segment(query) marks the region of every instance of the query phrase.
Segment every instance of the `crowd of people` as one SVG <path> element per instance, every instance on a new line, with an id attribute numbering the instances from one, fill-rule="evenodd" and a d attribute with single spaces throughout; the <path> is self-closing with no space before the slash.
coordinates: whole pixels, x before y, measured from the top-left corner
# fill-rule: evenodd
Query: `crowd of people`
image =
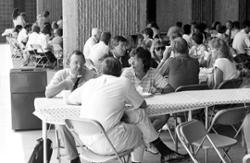
<path id="1" fill-rule="evenodd" d="M 25 13 L 21 12 L 21 14 L 17 8 L 13 11 L 12 17 L 14 29 L 9 33 L 3 34 L 8 37 L 13 41 L 9 43 L 15 46 L 11 48 L 17 48 L 21 50 L 23 61 L 23 66 L 27 66 L 30 62 L 31 55 L 34 55 L 34 49 L 37 55 L 45 54 L 46 58 L 43 62 L 47 62 L 49 67 L 54 67 L 56 63 L 57 58 L 63 56 L 56 56 L 53 49 L 54 45 L 59 46 L 63 50 L 63 34 L 62 17 L 57 21 L 50 21 L 50 13 L 47 11 L 37 16 L 37 20 L 33 23 L 26 22 L 26 17 Z"/>
<path id="2" fill-rule="evenodd" d="M 168 121 L 169 115 L 158 116 L 153 118 L 148 118 L 145 109 L 147 104 L 142 97 L 143 93 L 158 94 L 163 94 L 173 92 L 180 86 L 200 83 L 199 75 L 201 67 L 211 70 L 206 81 L 212 89 L 216 89 L 224 81 L 240 77 L 243 68 L 249 69 L 247 64 L 242 67 L 238 66 L 240 60 L 234 59 L 239 56 L 245 63 L 249 62 L 248 49 L 250 45 L 249 39 L 250 23 L 246 21 L 240 30 L 237 22 L 228 21 L 224 27 L 217 21 L 210 30 L 205 24 L 192 23 L 182 26 L 182 22 L 177 22 L 175 26 L 170 27 L 166 36 L 162 36 L 158 25 L 154 22 L 149 24 L 140 34 L 127 36 L 118 35 L 114 36 L 108 31 L 102 31 L 97 28 L 93 28 L 91 32 L 91 36 L 84 44 L 83 51 L 73 51 L 68 60 L 69 67 L 58 71 L 54 76 L 46 88 L 46 97 L 51 98 L 55 96 L 63 90 L 71 90 L 72 92 L 66 101 L 71 104 L 82 104 L 81 114 L 80 117 L 93 119 L 98 121 L 103 125 L 115 147 L 119 151 L 124 151 L 130 148 L 134 148 L 131 159 L 133 163 L 142 162 L 144 149 L 145 148 L 154 154 L 161 153 L 161 162 L 166 162 L 175 160 L 188 159 L 187 155 L 180 154 L 170 149 L 159 137 L 159 133 L 164 126 Z M 69 155 L 69 160 L 73 163 L 78 163 L 80 162 L 73 137 L 65 126 L 57 126 L 58 129 Z M 80 136 L 83 142 L 91 149 L 101 154 L 109 154 L 113 151 L 100 136 L 84 137 Z M 126 104 L 132 107 L 125 107 Z"/>
<path id="3" fill-rule="evenodd" d="M 113 36 L 109 31 L 102 31 L 98 28 L 92 29 L 90 38 L 85 42 L 82 52 L 78 50 L 73 51 L 67 61 L 68 67 L 58 71 L 54 76 L 46 88 L 45 94 L 47 98 L 51 98 L 55 96 L 63 90 L 72 90 L 67 103 L 74 104 L 82 104 L 81 117 L 86 118 L 90 118 L 98 121 L 103 125 L 115 147 L 119 151 L 124 151 L 130 148 L 134 148 L 131 159 L 133 163 L 142 162 L 144 149 L 145 148 L 154 154 L 161 153 L 161 162 L 165 162 L 176 160 L 186 159 L 187 155 L 180 154 L 170 149 L 159 137 L 159 133 L 169 119 L 169 115 L 165 115 L 149 118 L 145 111 L 147 104 L 141 95 L 146 92 L 152 94 L 164 94 L 173 92 L 180 86 L 194 84 L 198 84 L 201 82 L 199 76 L 201 68 L 205 68 L 210 71 L 205 81 L 211 89 L 217 89 L 223 81 L 233 79 L 245 75 L 243 72 L 250 69 L 250 58 L 248 54 L 250 47 L 250 41 L 249 37 L 250 25 L 248 21 L 244 22 L 241 29 L 238 22 L 227 21 L 225 25 L 218 22 L 213 23 L 210 29 L 205 23 L 193 23 L 182 26 L 182 22 L 177 22 L 175 26 L 170 27 L 166 35 L 162 35 L 161 31 L 155 22 L 149 23 L 141 33 L 134 35 L 125 36 L 119 35 Z M 38 16 L 37 20 L 34 24 L 30 24 L 25 21 L 25 14 L 15 9 L 13 13 L 13 19 L 14 29 L 11 35 L 17 40 L 21 48 L 29 53 L 23 53 L 24 62 L 23 65 L 28 65 L 34 47 L 32 45 L 40 45 L 41 49 L 36 49 L 38 53 L 44 53 L 51 64 L 55 64 L 57 59 L 53 52 L 53 45 L 58 45 L 63 49 L 62 28 L 62 19 L 51 22 L 48 10 Z M 68 152 L 71 163 L 79 163 L 80 161 L 73 137 L 66 127 L 58 124 L 57 128 Z M 81 137 L 81 139 L 90 149 L 102 154 L 109 154 L 113 151 L 100 136 L 89 137 Z M 128 104 L 132 107 L 127 108 L 124 104 Z"/>

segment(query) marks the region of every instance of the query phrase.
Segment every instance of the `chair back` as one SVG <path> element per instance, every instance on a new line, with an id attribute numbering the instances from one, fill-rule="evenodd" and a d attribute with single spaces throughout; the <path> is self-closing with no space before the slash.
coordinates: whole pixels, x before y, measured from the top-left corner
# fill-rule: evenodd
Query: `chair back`
<path id="1" fill-rule="evenodd" d="M 243 157 L 242 162 L 242 163 L 246 163 L 250 162 L 250 154 L 247 154 Z"/>
<path id="2" fill-rule="evenodd" d="M 242 78 L 234 78 L 236 79 L 226 80 L 221 83 L 220 84 L 218 87 L 218 89 L 224 89 L 239 88 L 240 87 L 243 81 Z"/>
<path id="3" fill-rule="evenodd" d="M 238 123 L 243 121 L 246 115 L 247 111 L 248 110 L 244 107 L 234 107 L 236 108 L 225 109 L 218 111 L 215 115 L 213 119 L 209 129 L 208 131 L 210 131 L 213 126 L 217 124 L 226 125 L 231 125 L 238 124 Z"/>
<path id="4" fill-rule="evenodd" d="M 179 125 L 178 125 L 181 136 L 183 137 L 186 143 L 191 144 L 196 141 L 205 137 L 207 133 L 207 132 L 203 124 L 199 121 L 194 119 L 195 120 L 193 120 L 186 122 L 182 123 Z"/>
<path id="5" fill-rule="evenodd" d="M 184 91 L 195 90 L 204 90 L 209 89 L 208 85 L 206 84 L 192 84 L 190 85 L 183 85 L 178 87 L 175 91 L 176 92 Z"/>
<path id="6" fill-rule="evenodd" d="M 97 134 L 104 134 L 105 132 L 105 131 L 101 124 L 97 121 L 88 119 L 80 118 L 78 119 L 70 119 L 72 120 L 66 119 L 65 122 L 67 127 L 74 130 L 75 131 L 80 135 L 89 136 Z"/>

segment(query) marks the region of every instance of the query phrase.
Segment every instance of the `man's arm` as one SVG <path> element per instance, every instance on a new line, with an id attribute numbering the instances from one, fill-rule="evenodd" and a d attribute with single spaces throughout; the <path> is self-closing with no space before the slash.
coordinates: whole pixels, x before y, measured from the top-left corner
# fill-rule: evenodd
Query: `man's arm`
<path id="1" fill-rule="evenodd" d="M 47 98 L 51 98 L 55 96 L 63 90 L 71 90 L 73 87 L 75 79 L 73 76 L 67 75 L 69 76 L 65 78 L 64 76 L 66 76 L 63 71 L 60 71 L 56 73 L 52 79 L 49 84 L 46 88 L 45 95 Z"/>

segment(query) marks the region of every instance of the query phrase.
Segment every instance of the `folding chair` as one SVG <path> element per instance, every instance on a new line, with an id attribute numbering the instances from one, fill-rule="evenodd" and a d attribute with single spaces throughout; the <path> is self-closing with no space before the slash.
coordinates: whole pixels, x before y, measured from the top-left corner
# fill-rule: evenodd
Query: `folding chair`
<path id="1" fill-rule="evenodd" d="M 192 84 L 188 85 L 184 85 L 180 86 L 177 88 L 176 88 L 175 92 L 185 91 L 194 90 L 204 90 L 209 89 L 208 85 L 206 84 Z M 178 114 L 174 114 L 173 116 L 175 120 L 175 126 L 177 126 L 178 122 L 178 117 L 180 116 L 184 117 L 185 119 L 186 120 L 187 120 L 187 116 L 186 118 L 185 114 L 182 116 L 179 112 Z M 167 129 L 173 141 L 176 146 L 177 149 L 177 138 L 176 135 L 174 140 L 174 137 L 171 132 L 169 128 L 169 126 L 167 126 Z"/>
<path id="2" fill-rule="evenodd" d="M 214 131 L 217 135 L 219 133 L 213 128 L 217 125 L 230 126 L 234 129 L 235 132 L 233 136 L 231 137 L 234 139 L 236 139 L 242 128 L 242 123 L 247 113 L 247 109 L 244 107 L 236 107 L 234 108 L 226 109 L 218 111 L 214 117 L 212 122 L 208 130 L 208 132 Z M 230 149 L 230 147 L 222 149 L 224 150 L 224 152 L 225 156 L 230 160 L 231 160 L 230 156 L 227 154 Z M 239 125 L 240 123 L 240 127 L 236 128 L 237 123 Z"/>
<path id="3" fill-rule="evenodd" d="M 217 134 L 207 132 L 203 123 L 197 120 L 190 120 L 192 121 L 185 122 L 178 125 L 176 129 L 176 134 L 177 132 L 178 137 L 186 151 L 187 151 L 191 158 L 194 163 L 198 163 L 197 157 L 196 157 L 201 148 L 205 150 L 205 163 L 207 163 L 208 160 L 207 155 L 207 150 L 210 149 L 214 149 L 217 154 L 222 162 L 226 163 L 225 159 L 224 158 L 219 150 L 219 148 L 224 148 L 230 146 L 231 146 L 237 143 L 237 140 L 234 139 L 229 137 Z"/>
<path id="4" fill-rule="evenodd" d="M 243 157 L 242 162 L 243 163 L 249 163 L 250 161 L 249 162 L 250 158 L 250 154 L 247 154 Z"/>
<path id="5" fill-rule="evenodd" d="M 225 89 L 240 88 L 241 84 L 242 84 L 243 80 L 242 78 L 235 78 L 237 79 L 226 80 L 221 83 L 218 87 L 217 89 Z M 243 104 L 228 104 L 224 105 L 217 105 L 211 106 L 213 107 L 209 109 L 210 113 L 209 111 L 209 122 L 210 124 L 212 120 L 217 111 L 224 109 L 228 109 L 236 106 L 243 106 Z"/>
<path id="6" fill-rule="evenodd" d="M 21 47 L 20 43 L 17 41 L 17 39 L 10 36 L 6 37 L 8 43 L 9 43 L 12 56 L 12 59 L 22 59 L 23 57 L 23 53 L 24 53 L 22 48 Z"/>
<path id="7" fill-rule="evenodd" d="M 72 120 L 66 119 L 65 121 L 66 125 L 71 132 L 74 137 L 74 138 L 79 145 L 81 150 L 80 155 L 84 160 L 91 162 L 105 162 L 110 160 L 117 159 L 122 163 L 128 163 L 130 159 L 130 153 L 131 153 L 133 149 L 130 149 L 126 151 L 122 152 L 117 152 L 117 151 L 108 136 L 105 130 L 101 124 L 98 121 L 94 120 L 86 119 L 82 118 L 77 120 Z M 97 134 L 103 135 L 109 143 L 111 147 L 113 150 L 114 154 L 110 155 L 104 155 L 98 154 L 91 150 L 86 146 L 84 145 L 78 135 L 82 135 L 89 136 Z M 127 160 L 126 158 L 127 155 Z"/>
<path id="8" fill-rule="evenodd" d="M 42 66 L 40 67 L 44 68 L 48 65 L 49 61 L 49 60 L 43 51 L 42 47 L 40 46 L 42 45 L 36 44 L 31 44 L 30 46 L 32 50 L 30 52 L 29 50 L 31 59 L 35 64 L 35 67 Z M 37 52 L 40 51 L 39 53 Z"/>
<path id="9" fill-rule="evenodd" d="M 63 58 L 63 51 L 62 47 L 58 44 L 52 44 L 52 49 L 53 53 L 55 56 L 57 60 L 56 68 L 59 69 L 61 66 L 62 68 Z"/>

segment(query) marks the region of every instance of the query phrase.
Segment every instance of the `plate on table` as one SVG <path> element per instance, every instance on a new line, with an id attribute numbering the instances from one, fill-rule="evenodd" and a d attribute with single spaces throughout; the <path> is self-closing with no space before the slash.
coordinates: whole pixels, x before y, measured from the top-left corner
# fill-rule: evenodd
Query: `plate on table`
<path id="1" fill-rule="evenodd" d="M 141 96 L 145 98 L 152 96 L 153 94 L 148 92 L 144 92 L 140 94 L 142 95 Z"/>

